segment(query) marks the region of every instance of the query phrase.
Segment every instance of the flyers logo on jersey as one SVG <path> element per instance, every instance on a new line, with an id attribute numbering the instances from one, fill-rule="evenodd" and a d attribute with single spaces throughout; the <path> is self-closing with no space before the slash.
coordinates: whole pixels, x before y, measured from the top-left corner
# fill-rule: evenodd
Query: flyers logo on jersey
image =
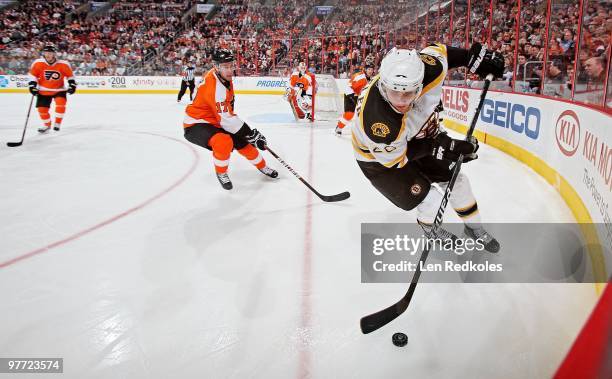
<path id="1" fill-rule="evenodd" d="M 59 71 L 49 70 L 45 70 L 44 72 L 44 76 L 46 80 L 58 80 L 61 78 L 61 74 Z"/>
<path id="2" fill-rule="evenodd" d="M 428 55 L 421 55 L 421 60 L 425 63 L 429 65 L 435 65 L 436 63 L 436 59 Z"/>
<path id="3" fill-rule="evenodd" d="M 382 123 L 374 123 L 371 127 L 372 132 L 374 135 L 379 137 L 384 138 L 390 133 L 390 130 L 388 126 Z"/>

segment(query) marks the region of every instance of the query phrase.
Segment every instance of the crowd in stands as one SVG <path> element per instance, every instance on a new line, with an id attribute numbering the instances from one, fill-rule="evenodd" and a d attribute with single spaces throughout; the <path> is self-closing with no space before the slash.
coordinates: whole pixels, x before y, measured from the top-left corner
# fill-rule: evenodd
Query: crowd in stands
<path id="1" fill-rule="evenodd" d="M 241 73 L 242 75 L 270 73 L 287 54 L 293 40 L 307 26 L 300 23 L 305 14 L 314 6 L 314 0 L 303 1 L 297 0 L 281 1 L 277 0 L 260 3 L 251 1 L 247 2 L 231 0 L 225 0 L 217 13 L 212 18 L 205 15 L 195 15 L 192 26 L 184 30 L 166 49 L 163 54 L 154 61 L 149 63 L 149 71 L 159 72 L 178 71 L 182 62 L 194 57 L 201 67 L 210 67 L 212 63 L 212 52 L 218 47 L 228 47 L 236 52 Z"/>
<path id="2" fill-rule="evenodd" d="M 339 0 L 332 13 L 327 15 L 315 13 L 310 21 L 312 27 L 298 43 L 291 56 L 291 62 L 294 67 L 300 61 L 305 61 L 314 71 L 328 73 L 345 77 L 362 65 L 366 57 L 372 56 L 378 65 L 387 50 L 395 45 L 394 37 L 397 26 L 402 24 L 401 19 L 409 10 L 411 6 L 407 3 L 391 3 L 377 0 L 364 3 L 356 0 Z"/>
<path id="3" fill-rule="evenodd" d="M 23 2 L 17 7 L 8 9 L 2 12 L 2 16 L 0 19 L 0 44 L 5 45 L 12 41 L 28 41 L 43 38 L 53 38 L 69 20 L 69 15 L 73 14 L 86 0 L 50 0 L 46 1 L 37 1 Z"/>
<path id="4" fill-rule="evenodd" d="M 115 2 L 96 12 L 86 0 L 23 1 L 0 11 L 0 74 L 24 73 L 46 43 L 54 43 L 61 52 L 60 57 L 69 60 L 79 75 L 113 75 L 132 74 L 165 75 L 178 73 L 182 65 L 191 59 L 202 70 L 211 66 L 212 52 L 219 47 L 229 47 L 237 53 L 240 75 L 284 75 L 301 61 L 306 61 L 311 70 L 346 77 L 359 67 L 369 55 L 377 64 L 391 47 L 421 48 L 433 42 L 440 42 L 457 47 L 468 47 L 474 42 L 486 43 L 505 57 L 506 71 L 496 87 L 569 98 L 575 92 L 602 91 L 608 72 L 612 26 L 612 5 L 609 0 L 585 0 L 582 12 L 577 0 L 552 0 L 550 6 L 546 0 L 522 0 L 519 8 L 517 0 L 443 0 L 390 2 L 382 0 L 286 0 L 217 0 L 210 14 L 196 14 L 194 5 L 205 0 L 143 1 L 136 0 Z M 450 71 L 448 79 L 451 83 L 468 84 L 477 79 L 462 68 Z M 331 12 L 318 12 L 316 5 L 332 5 Z"/>
<path id="5" fill-rule="evenodd" d="M 7 28 L 3 31 L 0 47 L 0 69 L 6 74 L 25 72 L 33 60 L 39 57 L 42 47 L 48 44 L 55 44 L 61 58 L 69 61 L 79 75 L 122 75 L 131 67 L 146 59 L 146 57 L 159 53 L 165 44 L 174 39 L 180 25 L 180 20 L 185 10 L 183 1 L 154 3 L 142 1 L 120 2 L 114 3 L 111 9 L 99 15 L 92 13 L 87 3 L 74 1 L 52 1 L 45 2 L 24 2 L 15 7 L 2 11 L 2 21 Z M 36 34 L 24 38 L 19 36 L 20 30 L 29 30 L 23 26 L 28 24 L 28 16 L 33 13 L 36 21 L 30 29 L 41 29 Z M 84 6 L 83 12 L 76 12 Z M 49 19 L 55 20 L 48 24 Z"/>

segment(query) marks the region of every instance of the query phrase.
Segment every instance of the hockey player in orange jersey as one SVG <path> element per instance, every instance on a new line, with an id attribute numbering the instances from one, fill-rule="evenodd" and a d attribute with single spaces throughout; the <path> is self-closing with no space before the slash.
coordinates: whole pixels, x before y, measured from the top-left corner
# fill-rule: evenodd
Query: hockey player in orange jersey
<path id="1" fill-rule="evenodd" d="M 227 173 L 231 153 L 235 149 L 265 175 L 275 179 L 279 173 L 266 165 L 264 158 L 257 149 L 264 150 L 267 143 L 266 138 L 256 129 L 252 129 L 234 113 L 234 93 L 232 79 L 235 67 L 235 59 L 233 53 L 227 49 L 219 49 L 213 53 L 214 67 L 206 73 L 198 87 L 193 102 L 186 107 L 184 121 L 184 136 L 190 142 L 212 151 L 215 169 L 218 180 L 224 189 L 231 190 L 233 186 Z"/>
<path id="2" fill-rule="evenodd" d="M 44 133 L 51 129 L 51 116 L 49 112 L 52 101 L 55 101 L 55 121 L 53 126 L 54 130 L 59 131 L 66 110 L 67 94 L 74 94 L 76 90 L 76 82 L 70 65 L 67 61 L 61 60 L 57 60 L 55 47 L 51 45 L 48 45 L 43 48 L 42 53 L 43 57 L 36 60 L 32 63 L 29 73 L 29 90 L 32 95 L 37 97 L 36 104 L 43 126 L 37 130 L 41 133 Z M 68 84 L 68 88 L 65 88 L 64 79 L 67 79 Z"/>
<path id="3" fill-rule="evenodd" d="M 291 75 L 289 81 L 289 85 L 286 89 L 285 98 L 290 104 L 296 120 L 305 118 L 309 120 L 313 120 L 312 113 L 312 104 L 314 84 L 314 75 L 308 72 L 306 66 L 305 62 L 300 62 L 297 69 Z"/>
<path id="4" fill-rule="evenodd" d="M 357 100 L 363 89 L 370 81 L 374 73 L 374 63 L 372 57 L 366 57 L 363 70 L 352 75 L 349 81 L 347 90 L 344 95 L 344 114 L 339 118 L 335 132 L 338 136 L 342 134 L 342 129 L 351 122 L 356 108 Z"/>

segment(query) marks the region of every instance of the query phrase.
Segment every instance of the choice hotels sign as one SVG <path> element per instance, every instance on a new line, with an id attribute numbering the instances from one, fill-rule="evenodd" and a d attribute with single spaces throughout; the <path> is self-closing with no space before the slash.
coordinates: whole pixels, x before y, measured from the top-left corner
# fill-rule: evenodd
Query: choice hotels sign
<path id="1" fill-rule="evenodd" d="M 580 123 L 578 117 L 574 111 L 570 110 L 566 110 L 558 117 L 555 128 L 555 132 L 557 144 L 561 152 L 568 157 L 574 155 L 578 149 L 581 135 L 580 128 Z"/>

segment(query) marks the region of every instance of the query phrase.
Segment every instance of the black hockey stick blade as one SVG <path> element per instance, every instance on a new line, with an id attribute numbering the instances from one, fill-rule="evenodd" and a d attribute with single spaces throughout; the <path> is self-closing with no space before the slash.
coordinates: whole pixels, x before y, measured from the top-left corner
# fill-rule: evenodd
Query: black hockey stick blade
<path id="1" fill-rule="evenodd" d="M 385 309 L 361 318 L 360 323 L 360 327 L 363 334 L 367 334 L 376 330 L 389 323 L 402 314 L 407 308 L 407 303 L 403 297 L 401 300 Z"/>
<path id="2" fill-rule="evenodd" d="M 336 202 L 345 200 L 350 197 L 350 193 L 347 191 L 334 195 L 323 195 L 318 192 L 290 166 L 272 150 L 266 146 L 266 150 L 273 156 L 289 171 L 308 188 L 319 197 L 322 201 L 327 202 Z"/>
<path id="3" fill-rule="evenodd" d="M 424 249 L 420 259 L 419 264 L 407 292 L 399 301 L 383 310 L 377 312 L 363 317 L 361 318 L 360 323 L 361 330 L 363 334 L 367 334 L 376 330 L 386 325 L 402 314 L 406 311 L 410 303 L 416 289 L 417 284 L 420 278 L 421 272 L 420 268 L 421 266 L 421 262 L 425 262 L 429 254 L 429 249 Z"/>
<path id="4" fill-rule="evenodd" d="M 351 194 L 347 191 L 334 195 L 322 195 L 318 194 L 319 198 L 324 201 L 327 202 L 336 202 L 345 200 L 349 198 Z"/>
<path id="5" fill-rule="evenodd" d="M 9 147 L 17 147 L 22 145 L 23 143 L 23 141 L 19 142 L 8 142 L 7 145 Z"/>

